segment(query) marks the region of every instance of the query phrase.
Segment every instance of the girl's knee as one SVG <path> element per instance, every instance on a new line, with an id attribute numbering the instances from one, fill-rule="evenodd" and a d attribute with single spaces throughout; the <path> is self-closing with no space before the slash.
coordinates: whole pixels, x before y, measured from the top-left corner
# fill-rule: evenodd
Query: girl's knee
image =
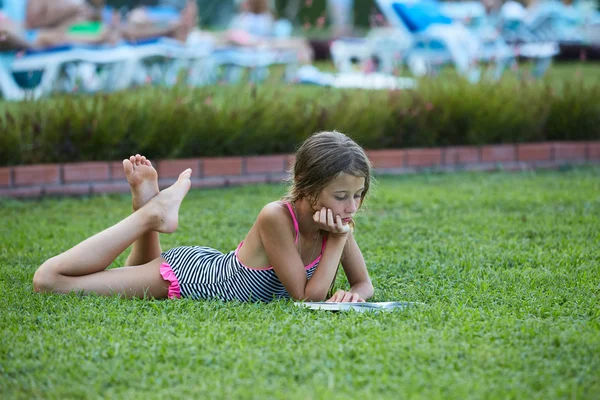
<path id="1" fill-rule="evenodd" d="M 58 279 L 59 274 L 53 271 L 55 262 L 51 258 L 41 265 L 35 273 L 33 279 L 33 288 L 35 292 L 48 292 L 52 290 L 56 283 Z"/>

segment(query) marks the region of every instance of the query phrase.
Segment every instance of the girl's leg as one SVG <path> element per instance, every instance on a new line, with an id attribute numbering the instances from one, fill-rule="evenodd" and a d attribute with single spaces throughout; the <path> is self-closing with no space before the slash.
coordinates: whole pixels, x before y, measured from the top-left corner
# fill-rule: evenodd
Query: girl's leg
<path id="1" fill-rule="evenodd" d="M 95 294 L 108 296 L 119 295 L 129 298 L 154 298 L 158 299 L 167 298 L 170 283 L 164 280 L 160 273 L 160 265 L 167 261 L 160 257 L 144 265 L 109 269 L 82 276 L 69 276 L 57 274 L 49 270 L 42 270 L 42 266 L 34 276 L 34 289 L 38 292 L 66 293 L 79 292 L 86 294 Z"/>
<path id="2" fill-rule="evenodd" d="M 131 189 L 132 197 L 132 204 L 134 212 L 141 208 L 159 193 L 157 172 L 146 158 L 138 154 L 123 162 L 124 170 Z M 125 263 L 126 266 L 139 265 L 145 264 L 159 257 L 161 253 L 159 237 L 159 233 L 155 231 L 149 231 L 138 238 L 133 244 L 132 249 Z"/>
<path id="3" fill-rule="evenodd" d="M 189 0 L 180 14 L 177 20 L 167 22 L 167 24 L 158 23 L 150 19 L 145 12 L 143 8 L 134 9 L 130 14 L 127 22 L 120 27 L 120 31 L 125 38 L 132 41 L 161 36 L 167 36 L 185 42 L 190 32 L 197 26 L 198 16 L 198 9 L 195 1 Z"/>
<path id="4" fill-rule="evenodd" d="M 175 184 L 161 192 L 145 206 L 115 225 L 91 237 L 65 252 L 46 261 L 36 272 L 33 279 L 34 291 L 69 293 L 73 291 L 82 291 L 86 293 L 111 294 L 120 293 L 129 296 L 143 296 L 148 289 L 150 294 L 154 293 L 160 297 L 164 297 L 166 282 L 161 281 L 159 270 L 160 264 L 163 260 L 159 258 L 142 266 L 110 270 L 105 270 L 122 252 L 144 234 L 150 231 L 170 233 L 176 230 L 178 222 L 178 212 L 182 201 L 191 186 L 190 177 L 192 170 L 188 169 L 182 173 Z"/>

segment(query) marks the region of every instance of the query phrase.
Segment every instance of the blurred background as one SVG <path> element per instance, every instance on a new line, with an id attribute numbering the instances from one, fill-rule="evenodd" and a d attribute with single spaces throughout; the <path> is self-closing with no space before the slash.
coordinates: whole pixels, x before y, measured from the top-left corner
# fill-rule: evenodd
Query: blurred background
<path id="1" fill-rule="evenodd" d="M 465 1 L 397 0 L 0 0 L 0 165 L 118 159 L 135 147 L 155 158 L 276 153 L 293 151 L 295 144 L 313 132 L 330 128 L 350 132 L 368 148 L 422 147 L 567 140 L 600 140 L 600 16 L 598 0 Z M 162 144 L 166 132 L 176 144 L 168 149 Z"/>

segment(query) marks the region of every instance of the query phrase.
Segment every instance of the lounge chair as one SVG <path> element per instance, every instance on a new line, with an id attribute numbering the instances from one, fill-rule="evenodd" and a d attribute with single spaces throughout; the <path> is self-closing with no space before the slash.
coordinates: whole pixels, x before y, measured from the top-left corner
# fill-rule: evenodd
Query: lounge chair
<path id="1" fill-rule="evenodd" d="M 404 56 L 412 46 L 412 37 L 406 34 L 401 30 L 393 28 L 373 28 L 365 38 L 343 38 L 333 41 L 330 47 L 330 50 L 334 64 L 340 73 L 349 73 L 354 72 L 358 69 L 364 72 L 377 72 L 385 74 L 397 74 L 402 67 L 403 63 L 402 61 Z"/>
<path id="2" fill-rule="evenodd" d="M 0 84 L 4 98 L 8 100 L 19 100 L 29 97 L 38 98 L 57 91 L 71 91 L 76 88 L 86 92 L 122 90 L 134 85 L 151 82 L 170 86 L 174 84 L 181 69 L 188 70 L 188 85 L 198 85 L 206 83 L 206 66 L 212 51 L 210 41 L 185 45 L 168 37 L 141 42 L 133 43 L 122 42 L 116 45 L 88 46 L 64 46 L 41 50 L 30 50 L 20 55 L 14 53 L 3 55 L 2 71 L 0 77 Z M 41 77 L 25 85 L 17 83 L 20 75 Z"/>
<path id="3" fill-rule="evenodd" d="M 432 0 L 417 1 L 413 0 L 398 1 L 394 0 L 377 0 L 380 9 L 391 25 L 413 38 L 413 45 L 405 56 L 409 67 L 414 75 L 420 75 L 434 73 L 441 66 L 447 64 L 454 65 L 458 73 L 471 81 L 478 81 L 481 75 L 480 62 L 493 63 L 496 67 L 493 74 L 493 79 L 499 79 L 506 66 L 514 61 L 514 55 L 511 49 L 498 37 L 489 37 L 475 34 L 472 27 L 467 26 L 445 14 L 440 3 Z"/>
<path id="4" fill-rule="evenodd" d="M 547 0 L 536 5 L 524 13 L 524 22 L 527 27 L 539 40 L 559 42 L 561 44 L 577 44 L 581 45 L 596 44 L 600 44 L 600 37 L 592 35 L 600 26 L 600 13 L 594 10 L 575 5 L 566 5 L 556 0 Z"/>

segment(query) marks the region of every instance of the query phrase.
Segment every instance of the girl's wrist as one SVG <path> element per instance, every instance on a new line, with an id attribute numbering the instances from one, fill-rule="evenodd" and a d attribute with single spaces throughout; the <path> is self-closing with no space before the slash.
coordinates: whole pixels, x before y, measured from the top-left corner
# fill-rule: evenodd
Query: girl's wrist
<path id="1" fill-rule="evenodd" d="M 329 239 L 344 241 L 346 241 L 346 240 L 348 236 L 348 232 L 338 233 L 329 232 L 328 235 Z"/>

